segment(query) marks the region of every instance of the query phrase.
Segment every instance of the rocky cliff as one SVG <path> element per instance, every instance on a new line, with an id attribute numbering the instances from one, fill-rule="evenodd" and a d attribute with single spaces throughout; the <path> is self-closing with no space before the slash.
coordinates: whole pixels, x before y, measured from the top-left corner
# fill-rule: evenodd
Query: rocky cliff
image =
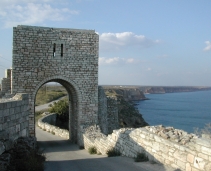
<path id="1" fill-rule="evenodd" d="M 187 86 L 189 87 L 183 86 L 168 86 L 170 87 L 162 86 L 164 87 L 160 86 L 150 86 L 146 87 L 144 86 L 140 86 L 139 89 L 145 93 L 154 94 L 165 93 L 169 93 L 184 92 L 202 91 L 211 90 L 211 88 L 209 87 L 191 87 Z"/>
<path id="2" fill-rule="evenodd" d="M 135 128 L 147 126 L 148 124 L 143 118 L 141 114 L 139 112 L 134 106 L 132 102 L 133 101 L 141 100 L 145 100 L 146 98 L 143 93 L 143 92 L 136 88 L 115 88 L 109 87 L 104 88 L 103 86 L 106 96 L 115 98 L 116 100 L 117 98 L 118 110 L 118 115 L 119 125 L 121 128 L 124 127 L 131 127 Z"/>
<path id="3" fill-rule="evenodd" d="M 103 87 L 103 88 L 105 92 L 108 96 L 116 96 L 116 95 L 120 96 L 126 101 L 136 101 L 145 100 L 147 99 L 142 91 L 138 88 L 123 88 L 107 87 Z"/>

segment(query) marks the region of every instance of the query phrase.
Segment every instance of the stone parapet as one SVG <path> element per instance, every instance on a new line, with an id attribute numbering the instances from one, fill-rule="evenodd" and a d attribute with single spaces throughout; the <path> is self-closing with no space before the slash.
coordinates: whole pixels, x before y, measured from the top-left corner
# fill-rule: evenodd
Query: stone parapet
<path id="1" fill-rule="evenodd" d="M 64 137 L 62 138 L 69 139 L 69 131 L 65 129 L 62 129 L 56 126 L 54 126 L 56 122 L 56 115 L 58 114 L 50 114 L 46 116 L 44 116 L 38 120 L 38 126 L 42 129 L 46 131 L 56 135 L 57 136 Z"/>
<path id="2" fill-rule="evenodd" d="M 28 94 L 24 94 L 18 93 L 13 98 L 7 99 L 1 99 L 0 102 L 0 154 L 1 154 L 6 150 L 10 149 L 12 142 L 16 139 L 20 137 L 25 137 L 29 135 L 29 123 L 28 119 L 29 113 L 29 107 Z"/>
<path id="3" fill-rule="evenodd" d="M 211 171 L 211 140 L 209 139 L 199 138 L 192 134 L 187 134 L 183 131 L 176 130 L 174 131 L 179 133 L 183 132 L 184 135 L 180 134 L 179 136 L 180 140 L 178 141 L 172 138 L 174 136 L 168 137 L 161 134 L 160 133 L 161 126 L 155 127 L 151 127 L 147 126 L 149 127 L 135 129 L 123 128 L 125 129 L 114 130 L 112 134 L 105 136 L 101 135 L 98 130 L 95 136 L 93 138 L 94 132 L 93 134 L 94 128 L 90 137 L 90 131 L 87 131 L 84 135 L 84 141 L 85 149 L 95 146 L 100 153 L 105 154 L 108 150 L 113 148 L 120 151 L 122 155 L 130 157 L 136 157 L 138 153 L 145 153 L 151 161 L 153 161 L 164 164 L 183 171 Z M 190 138 L 186 142 L 181 140 Z M 161 129 L 169 129 L 163 127 Z M 169 134 L 164 132 L 165 135 Z M 175 130 L 172 127 L 171 130 Z M 152 131 L 156 129 L 158 131 Z"/>

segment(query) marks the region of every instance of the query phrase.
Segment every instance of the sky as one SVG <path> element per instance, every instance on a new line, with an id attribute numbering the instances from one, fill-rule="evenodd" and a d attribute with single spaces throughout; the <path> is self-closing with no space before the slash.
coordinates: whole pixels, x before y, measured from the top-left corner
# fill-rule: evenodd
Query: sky
<path id="1" fill-rule="evenodd" d="M 12 45 L 13 27 L 21 25 L 41 26 L 63 28 L 90 29 L 94 30 L 99 36 L 99 85 L 134 85 L 169 86 L 211 86 L 211 9 L 211 1 L 207 0 L 170 0 L 95 0 L 0 0 L 0 78 L 4 76 L 4 69 L 12 67 Z"/>

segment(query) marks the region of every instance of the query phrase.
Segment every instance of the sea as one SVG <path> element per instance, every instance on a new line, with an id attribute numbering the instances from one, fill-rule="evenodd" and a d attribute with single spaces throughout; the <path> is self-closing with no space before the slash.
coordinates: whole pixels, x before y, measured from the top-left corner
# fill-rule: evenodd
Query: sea
<path id="1" fill-rule="evenodd" d="M 156 94 L 145 94 L 145 96 L 150 99 L 148 100 L 139 101 L 136 106 L 142 115 L 145 120 L 150 126 L 157 125 L 161 125 L 173 127 L 177 129 L 181 129 L 189 133 L 194 133 L 195 128 L 202 129 L 207 125 L 205 124 L 211 123 L 211 90 L 207 91 L 203 91 L 187 92 L 176 93 Z"/>

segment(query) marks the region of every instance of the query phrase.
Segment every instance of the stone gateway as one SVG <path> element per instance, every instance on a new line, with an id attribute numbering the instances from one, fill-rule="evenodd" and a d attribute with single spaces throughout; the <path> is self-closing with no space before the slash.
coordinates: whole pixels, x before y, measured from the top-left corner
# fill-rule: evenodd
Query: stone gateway
<path id="1" fill-rule="evenodd" d="M 29 94 L 29 106 L 30 110 L 29 121 L 29 134 L 35 137 L 35 102 L 36 94 L 40 87 L 46 83 L 51 82 L 57 82 L 65 87 L 68 93 L 70 110 L 69 109 L 70 139 L 78 144 L 83 144 L 82 139 L 82 134 L 85 128 L 94 124 L 97 124 L 98 120 L 98 61 L 99 37 L 94 30 L 66 29 L 42 27 L 26 26 L 21 25 L 13 28 L 13 53 L 12 76 L 12 93 L 25 93 Z"/>

